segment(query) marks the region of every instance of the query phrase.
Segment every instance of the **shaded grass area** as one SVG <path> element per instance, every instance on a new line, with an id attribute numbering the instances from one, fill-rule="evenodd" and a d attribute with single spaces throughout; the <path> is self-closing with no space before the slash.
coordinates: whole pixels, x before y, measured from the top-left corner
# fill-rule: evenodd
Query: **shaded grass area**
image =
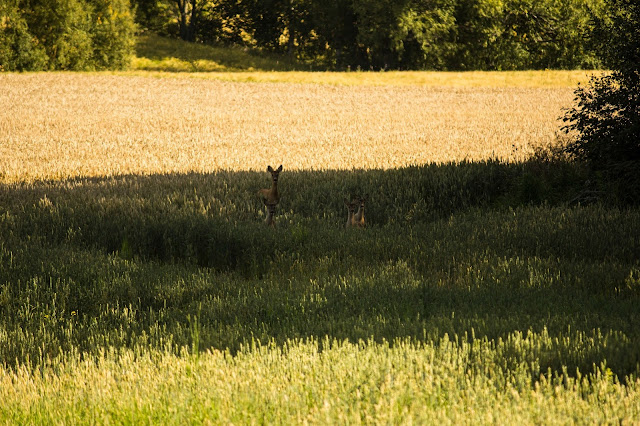
<path id="1" fill-rule="evenodd" d="M 638 372 L 640 360 L 640 315 L 640 211 L 595 205 L 566 205 L 582 187 L 583 172 L 573 164 L 534 162 L 516 165 L 494 162 L 412 167 L 394 170 L 282 172 L 280 181 L 282 196 L 274 231 L 263 226 L 264 213 L 255 191 L 269 184 L 267 173 L 241 172 L 117 177 L 4 185 L 0 190 L 0 358 L 7 364 L 38 363 L 75 351 L 97 354 L 106 348 L 167 347 L 178 354 L 184 346 L 194 353 L 211 348 L 235 352 L 254 340 L 282 345 L 294 338 L 389 342 L 407 338 L 432 345 L 447 335 L 464 342 L 480 340 L 508 352 L 499 342 L 531 334 L 531 346 L 498 356 L 503 370 L 526 364 L 532 381 L 547 371 L 590 371 L 603 363 L 621 378 Z M 366 214 L 369 228 L 345 230 L 346 211 L 342 199 L 369 192 Z"/>
<path id="2" fill-rule="evenodd" d="M 256 50 L 252 50 L 239 47 L 217 47 L 168 38 L 152 34 L 138 36 L 136 44 L 136 55 L 132 61 L 132 68 L 137 70 L 175 72 L 218 72 L 225 71 L 229 72 L 248 71 L 288 71 L 298 69 L 297 65 L 282 57 L 264 54 Z"/>

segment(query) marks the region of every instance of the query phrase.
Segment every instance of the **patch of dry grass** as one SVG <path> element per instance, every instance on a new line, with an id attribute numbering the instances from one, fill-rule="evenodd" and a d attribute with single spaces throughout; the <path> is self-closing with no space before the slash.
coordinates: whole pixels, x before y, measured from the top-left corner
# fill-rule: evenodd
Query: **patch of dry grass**
<path id="1" fill-rule="evenodd" d="M 356 72 L 316 72 L 294 71 L 246 71 L 236 72 L 224 70 L 208 70 L 218 72 L 168 72 L 159 65 L 149 71 L 134 64 L 132 71 L 113 73 L 119 75 L 142 76 L 153 76 L 163 78 L 185 78 L 242 82 L 283 83 L 323 84 L 345 86 L 435 86 L 456 87 L 533 88 L 574 88 L 579 83 L 587 82 L 590 76 L 600 72 L 583 70 L 567 71 L 505 71 L 501 72 L 487 71 L 455 72 L 420 71 Z"/>
<path id="2" fill-rule="evenodd" d="M 268 164 L 284 164 L 286 169 L 309 169 L 392 168 L 406 165 L 497 158 L 509 161 L 522 161 L 537 147 L 554 141 L 563 107 L 571 105 L 572 89 L 568 85 L 554 88 L 515 83 L 510 87 L 487 83 L 478 87 L 451 85 L 341 85 L 285 83 L 244 83 L 192 78 L 156 78 L 126 75 L 58 73 L 8 74 L 0 76 L 0 181 L 9 182 L 84 176 L 105 176 L 117 174 L 228 170 L 261 170 Z M 443 81 L 452 81 L 454 74 L 432 74 Z"/>

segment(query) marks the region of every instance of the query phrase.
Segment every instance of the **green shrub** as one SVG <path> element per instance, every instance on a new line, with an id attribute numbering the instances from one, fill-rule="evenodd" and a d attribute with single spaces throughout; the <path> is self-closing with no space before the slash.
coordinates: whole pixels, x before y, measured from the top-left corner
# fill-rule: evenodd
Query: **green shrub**
<path id="1" fill-rule="evenodd" d="M 565 149 L 573 157 L 587 162 L 592 169 L 594 178 L 605 189 L 615 193 L 619 201 L 626 203 L 638 203 L 640 193 L 640 60 L 640 3 L 629 0 L 610 0 L 610 9 L 607 18 L 597 20 L 593 37 L 597 44 L 605 62 L 614 72 L 598 77 L 593 77 L 587 87 L 580 87 L 575 91 L 576 105 L 565 114 L 565 131 L 576 136 L 568 144 Z"/>

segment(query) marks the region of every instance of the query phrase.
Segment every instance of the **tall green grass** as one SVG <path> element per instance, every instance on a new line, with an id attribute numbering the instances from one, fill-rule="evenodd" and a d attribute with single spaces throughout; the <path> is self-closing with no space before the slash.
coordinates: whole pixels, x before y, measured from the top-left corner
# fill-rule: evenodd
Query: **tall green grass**
<path id="1" fill-rule="evenodd" d="M 263 226 L 264 210 L 255 192 L 270 182 L 266 173 L 249 172 L 115 177 L 2 185 L 0 196 L 0 420 L 7 422 L 223 422 L 421 422 L 435 419 L 470 422 L 637 421 L 639 413 L 638 375 L 640 368 L 640 210 L 568 203 L 582 187 L 583 171 L 573 164 L 533 162 L 518 165 L 495 162 L 421 166 L 394 170 L 286 172 L 280 175 L 281 200 L 274 230 Z M 342 198 L 370 193 L 366 214 L 368 228 L 344 230 L 346 211 Z"/>
<path id="2" fill-rule="evenodd" d="M 291 340 L 282 345 L 250 343 L 234 354 L 213 350 L 194 357 L 185 352 L 177 355 L 169 351 L 143 349 L 108 350 L 93 359 L 84 359 L 79 353 L 72 353 L 36 371 L 22 367 L 14 371 L 0 370 L 0 414 L 4 421 L 19 423 L 164 423 L 171 424 L 200 423 L 400 423 L 536 424 L 545 423 L 634 423 L 640 414 L 640 386 L 638 381 L 622 385 L 604 364 L 585 374 L 577 372 L 575 376 L 549 370 L 532 384 L 529 371 L 537 366 L 517 357 L 529 352 L 531 347 L 546 347 L 554 340 L 544 332 L 540 334 L 516 335 L 496 343 L 478 338 L 469 343 L 446 336 L 428 344 L 399 339 L 390 344 L 378 344 L 370 340 L 357 343 L 327 339 Z"/>

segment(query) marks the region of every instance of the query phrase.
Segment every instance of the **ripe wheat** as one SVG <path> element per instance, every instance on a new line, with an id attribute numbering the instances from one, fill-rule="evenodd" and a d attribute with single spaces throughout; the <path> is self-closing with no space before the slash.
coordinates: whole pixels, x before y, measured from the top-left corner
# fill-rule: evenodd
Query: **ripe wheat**
<path id="1" fill-rule="evenodd" d="M 264 164 L 287 163 L 288 170 L 315 169 L 385 169 L 417 164 L 483 160 L 491 157 L 513 162 L 525 159 L 535 147 L 553 142 L 563 108 L 571 104 L 572 88 L 416 86 L 342 86 L 283 83 L 239 83 L 187 78 L 162 78 L 101 74 L 8 74 L 0 76 L 0 153 L 0 181 L 9 182 L 73 177 L 225 170 L 263 170 Z"/>

